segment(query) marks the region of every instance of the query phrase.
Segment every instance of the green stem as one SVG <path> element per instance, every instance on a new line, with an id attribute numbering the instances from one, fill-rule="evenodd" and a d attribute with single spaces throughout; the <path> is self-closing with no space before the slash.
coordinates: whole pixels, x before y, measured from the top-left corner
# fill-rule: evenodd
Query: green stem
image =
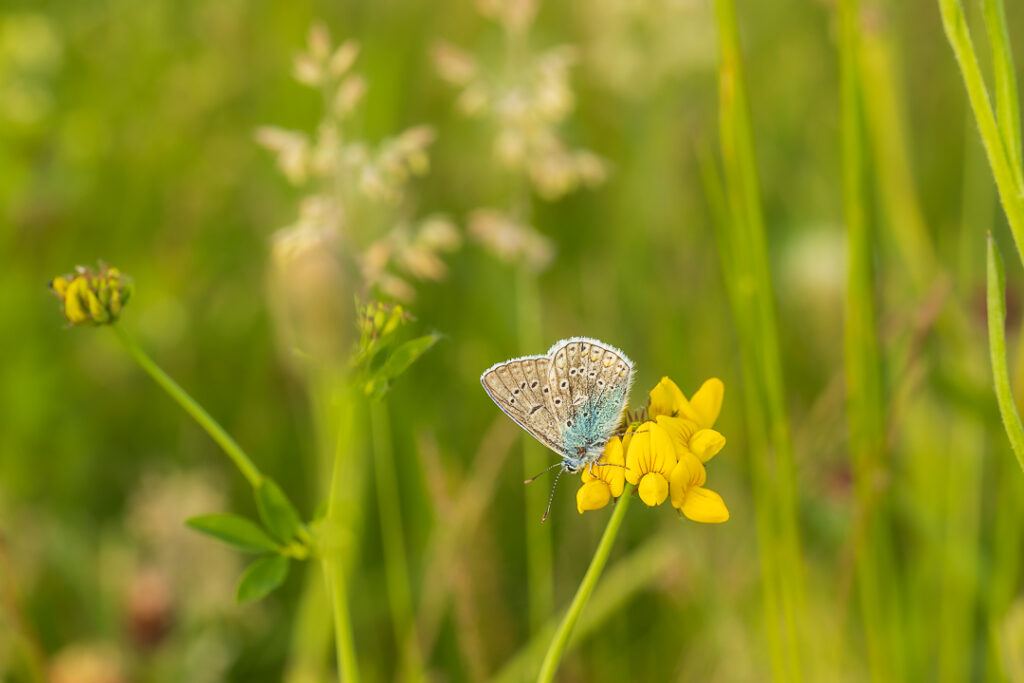
<path id="1" fill-rule="evenodd" d="M 606 563 L 632 497 L 629 491 L 619 498 L 589 566 L 567 612 L 558 627 L 546 653 L 537 678 L 538 683 L 550 683 L 554 678 L 557 668 L 574 627 L 595 588 Z"/>
<path id="2" fill-rule="evenodd" d="M 352 472 L 352 433 L 354 418 L 354 392 L 342 390 L 341 394 L 340 417 L 338 421 L 338 433 L 326 516 L 319 544 L 326 586 L 331 603 L 334 620 L 335 642 L 339 679 L 348 683 L 358 683 L 360 676 L 347 596 L 348 586 L 346 576 L 349 552 L 354 544 L 354 523 L 349 508 L 361 482 L 357 472 Z M 346 496 L 346 491 L 353 495 Z"/>
<path id="3" fill-rule="evenodd" d="M 360 680 L 352 627 L 349 618 L 349 607 L 347 599 L 345 571 L 339 557 L 325 553 L 322 563 L 327 590 L 330 596 L 335 628 L 335 643 L 339 674 L 339 680 L 348 683 L 356 683 Z"/>
<path id="4" fill-rule="evenodd" d="M 1006 308 L 1005 303 L 1005 279 L 1002 258 L 993 239 L 989 234 L 987 257 L 987 300 L 990 354 L 994 379 L 995 391 L 1004 426 L 1012 448 L 1020 466 L 1024 471 L 1024 429 L 1012 394 L 1006 350 L 1005 331 Z"/>
<path id="5" fill-rule="evenodd" d="M 405 535 L 402 527 L 399 486 L 396 477 L 389 416 L 386 403 L 382 400 L 371 404 L 370 416 L 374 455 L 373 460 L 382 537 L 388 595 L 397 647 L 404 650 L 400 667 L 403 680 L 423 680 L 422 661 L 416 637 L 413 633 L 414 623 L 408 564 L 404 545 Z"/>
<path id="6" fill-rule="evenodd" d="M 110 326 L 130 355 L 189 415 L 193 417 L 220 446 L 254 488 L 258 486 L 263 476 L 259 470 L 233 438 L 183 389 L 154 362 L 137 344 L 120 325 L 116 324 Z"/>

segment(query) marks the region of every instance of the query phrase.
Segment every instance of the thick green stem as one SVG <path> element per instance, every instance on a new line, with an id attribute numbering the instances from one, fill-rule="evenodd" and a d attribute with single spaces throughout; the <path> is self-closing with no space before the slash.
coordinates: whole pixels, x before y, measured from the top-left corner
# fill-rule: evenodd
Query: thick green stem
<path id="1" fill-rule="evenodd" d="M 353 500 L 358 498 L 358 490 L 361 486 L 361 477 L 352 474 L 354 462 L 352 433 L 354 418 L 354 392 L 341 390 L 340 399 L 337 442 L 333 465 L 326 517 L 318 542 L 328 595 L 331 602 L 334 624 L 336 653 L 340 680 L 349 683 L 358 683 L 360 676 L 348 601 L 347 569 L 350 552 L 355 543 L 355 526 L 349 509 Z"/>
<path id="2" fill-rule="evenodd" d="M 130 355 L 188 414 L 194 418 L 221 447 L 252 486 L 257 487 L 263 475 L 233 438 L 183 389 L 154 362 L 137 344 L 119 324 L 110 326 Z"/>
<path id="3" fill-rule="evenodd" d="M 628 492 L 619 498 L 589 566 L 567 612 L 563 618 L 549 646 L 537 678 L 538 683 L 548 683 L 553 680 L 559 663 L 573 629 L 596 586 L 607 560 L 633 495 Z"/>

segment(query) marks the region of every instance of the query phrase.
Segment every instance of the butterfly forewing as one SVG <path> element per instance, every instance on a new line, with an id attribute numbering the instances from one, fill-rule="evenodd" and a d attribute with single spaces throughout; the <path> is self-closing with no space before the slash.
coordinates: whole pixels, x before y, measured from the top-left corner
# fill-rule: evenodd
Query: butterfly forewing
<path id="1" fill-rule="evenodd" d="M 496 365 L 484 372 L 481 381 L 485 389 L 495 403 L 510 417 L 534 437 L 559 454 L 565 453 L 560 430 L 552 411 L 551 398 L 553 391 L 548 383 L 550 359 L 546 356 L 536 356 L 517 359 Z"/>
<path id="2" fill-rule="evenodd" d="M 550 351 L 549 384 L 552 390 L 552 411 L 562 431 L 562 442 L 569 453 L 579 456 L 581 450 L 591 450 L 596 446 L 602 446 L 619 425 L 625 406 L 632 377 L 632 363 L 619 351 L 594 340 L 574 338 L 555 345 Z"/>

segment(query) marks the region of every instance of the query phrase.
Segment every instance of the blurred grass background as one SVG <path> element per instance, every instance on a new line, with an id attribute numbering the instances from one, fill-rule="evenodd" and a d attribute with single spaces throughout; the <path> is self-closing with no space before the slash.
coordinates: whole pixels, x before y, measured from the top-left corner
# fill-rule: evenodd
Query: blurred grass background
<path id="1" fill-rule="evenodd" d="M 431 173 L 415 184 L 417 213 L 445 212 L 461 224 L 476 206 L 507 201 L 509 190 L 494 166 L 485 127 L 460 115 L 427 55 L 437 39 L 486 55 L 500 54 L 502 34 L 467 1 L 323 4 L 312 2 L 13 2 L 0 9 L 0 368 L 0 575 L 7 609 L 0 613 L 0 673 L 6 681 L 32 680 L 11 618 L 20 613 L 43 659 L 86 680 L 82 661 L 119 661 L 126 680 L 281 680 L 304 576 L 296 571 L 284 590 L 254 607 L 232 605 L 240 559 L 181 526 L 188 515 L 231 510 L 254 515 L 251 493 L 204 434 L 128 360 L 107 330 L 65 330 L 46 281 L 76 264 L 103 259 L 133 275 L 137 290 L 123 320 L 155 358 L 211 412 L 310 516 L 318 505 L 311 411 L 303 388 L 281 363 L 266 302 L 270 234 L 293 220 L 298 196 L 252 139 L 261 124 L 309 129 L 318 117 L 319 97 L 290 79 L 291 63 L 314 19 L 363 45 L 358 64 L 370 87 L 356 125 L 372 141 L 421 122 L 436 126 Z M 1020 273 L 934 1 L 865 3 L 859 22 L 877 70 L 862 82 L 864 185 L 852 200 L 864 217 L 871 274 L 859 301 L 874 294 L 879 343 L 881 451 L 866 471 L 851 454 L 843 356 L 846 239 L 841 167 L 839 25 L 834 3 L 783 0 L 737 7 L 793 447 L 804 582 L 803 623 L 795 645 L 808 680 L 1023 680 L 1024 602 L 1019 601 L 1024 484 L 999 423 L 985 356 L 984 232 L 991 229 L 1007 254 L 1012 345 L 1018 344 Z M 457 574 L 457 606 L 438 617 L 436 645 L 422 655 L 439 680 L 475 680 L 497 674 L 537 632 L 530 622 L 523 518 L 543 511 L 525 509 L 517 429 L 497 411 L 477 384 L 480 371 L 503 358 L 544 351 L 555 339 L 586 334 L 619 346 L 638 365 L 634 404 L 665 374 L 690 393 L 708 376 L 721 376 L 728 389 L 718 428 L 730 441 L 709 469 L 733 516 L 725 526 L 694 525 L 663 509 L 634 508 L 562 672 L 565 680 L 763 680 L 770 670 L 769 631 L 781 626 L 763 617 L 755 496 L 757 450 L 751 450 L 741 348 L 751 342 L 732 318 L 726 278 L 700 159 L 718 146 L 717 30 L 710 1 L 543 3 L 531 39 L 539 48 L 571 42 L 581 53 L 572 77 L 578 102 L 566 136 L 612 163 L 608 183 L 552 203 L 535 201 L 533 224 L 557 244 L 555 264 L 538 278 L 540 347 L 521 348 L 515 271 L 470 243 L 451 257 L 445 281 L 421 285 L 412 309 L 423 328 L 441 331 L 444 340 L 398 382 L 387 398 L 415 605 Z M 351 601 L 363 675 L 371 681 L 399 677 L 372 490 Z M 561 483 L 550 519 L 553 600 L 564 606 L 582 576 L 609 511 L 577 515 L 572 486 Z M 495 486 L 464 489 L 483 497 L 472 526 L 439 496 L 439 483 L 454 491 L 493 461 Z M 862 609 L 857 559 L 867 556 L 889 599 L 884 618 Z M 1024 6 L 1007 2 L 1011 42 L 1024 65 Z M 866 636 L 880 617 L 893 632 L 879 666 Z M 427 571 L 437 533 L 457 539 L 444 548 L 451 575 Z"/>

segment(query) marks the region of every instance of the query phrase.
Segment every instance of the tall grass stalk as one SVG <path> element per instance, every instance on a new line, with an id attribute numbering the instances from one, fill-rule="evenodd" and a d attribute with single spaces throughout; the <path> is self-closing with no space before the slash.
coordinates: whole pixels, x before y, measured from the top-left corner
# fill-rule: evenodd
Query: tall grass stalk
<path id="1" fill-rule="evenodd" d="M 1019 253 L 1024 260 L 1024 182 L 1020 168 L 1021 162 L 1013 150 L 1015 136 L 1019 139 L 1019 111 L 1017 102 L 1009 100 L 1007 83 L 1002 83 L 1002 95 L 996 95 L 1005 112 L 1000 118 L 1009 128 L 1003 131 L 995 116 L 970 35 L 962 3 L 958 0 L 938 0 L 946 34 L 960 67 L 970 103 L 996 184 L 1001 202 Z M 1002 28 L 992 32 L 1001 36 L 993 46 L 997 73 L 1012 74 L 1013 70 L 1008 44 L 1004 40 L 1006 33 L 1005 14 L 997 0 L 987 0 L 991 6 L 986 8 L 987 22 L 992 28 Z"/>
<path id="2" fill-rule="evenodd" d="M 1010 44 L 1003 0 L 983 0 L 982 9 L 992 53 L 992 60 L 996 106 L 996 116 L 1010 162 L 1019 188 L 1024 188 L 1024 171 L 1022 171 L 1022 149 L 1018 92 L 1012 52 Z"/>
<path id="3" fill-rule="evenodd" d="M 371 404 L 369 409 L 373 444 L 373 461 L 381 528 L 389 603 L 396 644 L 401 652 L 400 670 L 402 680 L 414 681 L 423 679 L 423 664 L 414 630 L 414 623 L 409 571 L 405 547 L 405 536 L 402 525 L 400 503 L 401 497 L 395 467 L 389 414 L 385 398 Z"/>
<path id="4" fill-rule="evenodd" d="M 1024 471 L 1024 429 L 1012 393 L 1006 350 L 1005 328 L 1006 320 L 1005 287 L 1005 278 L 1002 258 L 993 238 L 989 234 L 987 254 L 987 300 L 989 343 L 995 390 L 1002 420 L 1012 448 L 1020 466 Z"/>
<path id="5" fill-rule="evenodd" d="M 734 270 L 725 274 L 743 358 L 746 400 L 752 451 L 753 484 L 758 503 L 759 531 L 765 585 L 766 625 L 773 655 L 773 670 L 777 679 L 798 680 L 802 678 L 801 654 L 804 583 L 799 538 L 798 511 L 793 452 L 786 408 L 772 284 L 769 266 L 764 223 L 735 9 L 733 0 L 716 0 L 715 7 L 721 56 L 720 75 L 720 139 L 725 181 L 723 194 L 729 219 L 720 233 L 719 248 L 728 250 L 722 264 Z M 775 635 L 781 621 L 781 635 Z M 770 522 L 759 518 L 766 514 Z"/>
<path id="6" fill-rule="evenodd" d="M 863 625 L 872 680 L 898 680 L 903 677 L 898 662 L 901 632 L 895 591 L 885 589 L 884 556 L 890 552 L 887 522 L 877 508 L 876 486 L 885 448 L 885 403 L 875 307 L 873 234 L 867 216 L 868 197 L 865 186 L 864 129 L 861 104 L 859 1 L 841 0 L 838 7 L 840 31 L 840 103 L 843 201 L 847 238 L 847 285 L 845 295 L 844 353 L 850 447 L 856 493 L 858 524 L 865 532 L 859 533 L 854 555 Z"/>

